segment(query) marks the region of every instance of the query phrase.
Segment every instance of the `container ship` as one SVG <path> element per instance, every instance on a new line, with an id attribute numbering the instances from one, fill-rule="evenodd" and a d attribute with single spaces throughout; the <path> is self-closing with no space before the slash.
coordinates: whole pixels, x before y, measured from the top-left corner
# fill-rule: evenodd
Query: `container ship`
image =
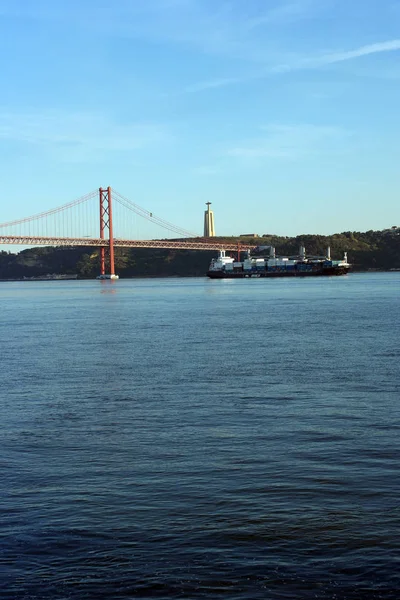
<path id="1" fill-rule="evenodd" d="M 325 256 L 306 256 L 305 246 L 300 246 L 299 255 L 286 257 L 276 256 L 274 246 L 259 246 L 250 251 L 246 251 L 246 255 L 243 261 L 237 261 L 233 258 L 226 255 L 225 250 L 220 250 L 218 258 L 212 260 L 207 275 L 211 279 L 243 278 L 313 276 L 334 276 L 348 274 L 351 265 L 347 262 L 347 255 L 346 251 L 342 260 L 332 260 L 329 246 Z"/>

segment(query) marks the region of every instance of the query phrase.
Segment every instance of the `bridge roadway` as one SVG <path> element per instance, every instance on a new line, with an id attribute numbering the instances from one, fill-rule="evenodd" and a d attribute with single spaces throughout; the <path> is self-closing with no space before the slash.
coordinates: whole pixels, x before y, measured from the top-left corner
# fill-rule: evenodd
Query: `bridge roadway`
<path id="1" fill-rule="evenodd" d="M 114 238 L 114 247 L 148 248 L 174 249 L 199 250 L 205 250 L 209 251 L 214 250 L 237 251 L 238 247 L 238 243 L 229 243 L 206 241 L 201 238 L 188 241 L 164 240 L 130 240 Z M 32 246 L 34 245 L 55 246 L 67 246 L 65 247 L 78 246 L 109 247 L 109 239 L 91 238 L 77 238 L 45 237 L 0 235 L 0 244 Z M 241 245 L 242 248 L 254 248 L 254 245 Z"/>

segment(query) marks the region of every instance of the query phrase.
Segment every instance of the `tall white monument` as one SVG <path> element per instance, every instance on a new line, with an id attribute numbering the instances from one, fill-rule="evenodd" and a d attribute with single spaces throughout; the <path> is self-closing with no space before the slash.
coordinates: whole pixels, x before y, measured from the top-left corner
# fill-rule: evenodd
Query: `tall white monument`
<path id="1" fill-rule="evenodd" d="M 204 218 L 204 237 L 215 237 L 214 217 L 213 213 L 214 212 L 210 210 L 211 201 L 206 203 L 207 207 L 207 210 L 205 211 Z"/>

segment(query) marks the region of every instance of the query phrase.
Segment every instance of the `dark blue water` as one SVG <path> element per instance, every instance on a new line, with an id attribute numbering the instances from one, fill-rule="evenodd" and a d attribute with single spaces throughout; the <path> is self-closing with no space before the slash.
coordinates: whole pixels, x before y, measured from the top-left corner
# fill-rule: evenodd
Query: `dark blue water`
<path id="1" fill-rule="evenodd" d="M 354 599 L 400 598 L 400 275 L 390 272 L 321 279 L 214 281 L 203 279 L 123 280 L 116 282 L 37 282 L 0 284 L 1 371 L 0 376 L 0 563 L 1 599 L 79 600 L 105 598 Z"/>

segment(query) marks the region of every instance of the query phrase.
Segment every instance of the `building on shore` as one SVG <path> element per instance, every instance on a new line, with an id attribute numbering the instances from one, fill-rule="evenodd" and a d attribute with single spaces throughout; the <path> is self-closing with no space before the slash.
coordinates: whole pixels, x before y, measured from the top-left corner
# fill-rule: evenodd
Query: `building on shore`
<path id="1" fill-rule="evenodd" d="M 204 218 L 204 237 L 214 237 L 215 235 L 214 217 L 213 212 L 210 208 L 211 202 L 207 202 L 206 204 L 207 206 L 207 210 L 205 211 Z"/>

